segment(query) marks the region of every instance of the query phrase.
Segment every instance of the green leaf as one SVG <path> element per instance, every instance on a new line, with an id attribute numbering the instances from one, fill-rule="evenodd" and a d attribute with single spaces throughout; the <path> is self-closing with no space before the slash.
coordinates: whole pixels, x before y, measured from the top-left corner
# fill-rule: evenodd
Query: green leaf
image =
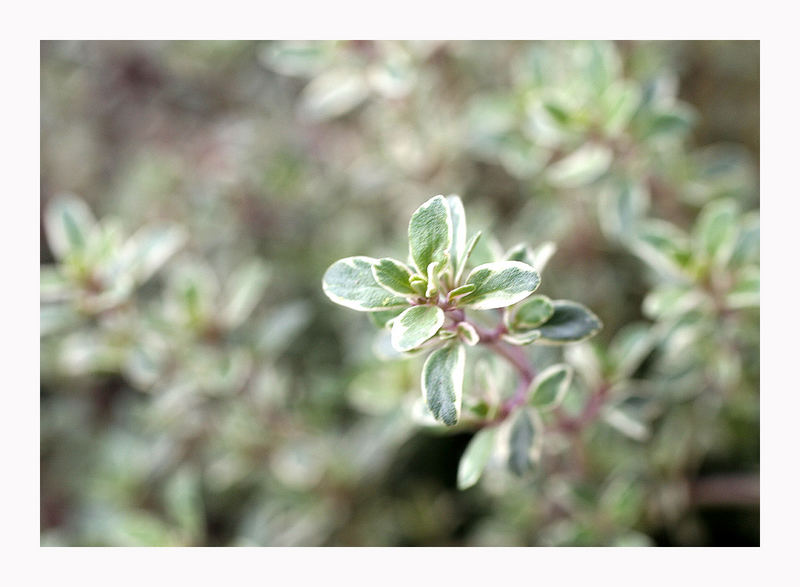
<path id="1" fill-rule="evenodd" d="M 669 277 L 684 281 L 686 279 L 683 269 L 691 256 L 690 243 L 686 233 L 676 226 L 668 222 L 657 219 L 650 219 L 643 222 L 638 226 L 635 237 L 629 242 L 634 253 L 647 263 L 656 271 Z"/>
<path id="2" fill-rule="evenodd" d="M 738 235 L 738 211 L 735 202 L 728 200 L 718 200 L 707 204 L 701 212 L 695 225 L 693 236 L 695 249 L 720 265 L 725 264 L 730 258 L 736 246 Z"/>
<path id="3" fill-rule="evenodd" d="M 356 256 L 338 260 L 328 268 L 323 278 L 322 286 L 325 293 L 333 302 L 358 311 L 380 311 L 404 307 L 409 305 L 406 299 L 393 294 L 381 287 L 375 280 L 372 269 L 377 259 L 361 256 Z"/>
<path id="4" fill-rule="evenodd" d="M 608 170 L 614 157 L 610 148 L 604 145 L 588 143 L 561 160 L 550 166 L 545 174 L 549 183 L 556 187 L 563 188 L 575 188 L 587 185 L 596 180 Z"/>
<path id="5" fill-rule="evenodd" d="M 450 251 L 450 260 L 453 276 L 457 272 L 460 261 L 464 255 L 466 248 L 466 216 L 462 201 L 458 195 L 451 195 L 447 197 L 452 225 L 452 245 Z"/>
<path id="6" fill-rule="evenodd" d="M 401 262 L 390 258 L 384 258 L 379 260 L 374 264 L 372 269 L 375 280 L 378 284 L 388 291 L 402 296 L 413 295 L 417 293 L 414 288 L 410 285 L 410 280 L 414 273 L 408 266 Z"/>
<path id="7" fill-rule="evenodd" d="M 469 346 L 476 346 L 480 340 L 480 337 L 473 325 L 467 322 L 460 322 L 457 326 L 457 332 L 463 342 Z"/>
<path id="8" fill-rule="evenodd" d="M 540 273 L 544 270 L 548 262 L 556 251 L 556 245 L 551 241 L 547 241 L 532 250 L 533 259 L 531 265 Z"/>
<path id="9" fill-rule="evenodd" d="M 502 335 L 502 339 L 510 344 L 517 346 L 524 346 L 532 343 L 541 338 L 541 333 L 537 330 L 529 330 L 531 331 L 516 333 L 507 333 Z"/>
<path id="10" fill-rule="evenodd" d="M 475 284 L 467 284 L 454 289 L 449 292 L 447 298 L 450 303 L 457 298 L 471 292 L 475 289 Z"/>
<path id="11" fill-rule="evenodd" d="M 477 483 L 490 459 L 496 435 L 496 428 L 490 427 L 479 430 L 473 437 L 464 452 L 459 463 L 457 479 L 457 485 L 460 490 L 464 490 L 471 487 Z"/>
<path id="12" fill-rule="evenodd" d="M 530 408 L 518 410 L 512 421 L 509 437 L 509 455 L 508 464 L 511 471 L 518 476 L 522 476 L 529 471 L 538 460 L 540 453 L 542 427 L 541 422 L 536 411 Z"/>
<path id="13" fill-rule="evenodd" d="M 449 426 L 455 425 L 460 417 L 465 359 L 465 350 L 462 344 L 454 342 L 431 353 L 426 360 L 422 372 L 422 391 L 424 400 L 428 408 L 435 419 Z"/>
<path id="14" fill-rule="evenodd" d="M 473 235 L 465 247 L 465 251 L 462 257 L 459 261 L 454 282 L 459 283 L 467 264 L 468 260 L 481 236 L 482 232 L 479 231 Z"/>
<path id="15" fill-rule="evenodd" d="M 131 272 L 133 277 L 137 283 L 143 283 L 164 265 L 180 248 L 186 242 L 188 235 L 182 227 L 175 225 L 169 226 L 147 226 L 139 230 L 126 241 L 122 253 L 123 263 Z"/>
<path id="16" fill-rule="evenodd" d="M 646 186 L 638 182 L 626 180 L 612 185 L 601 193 L 598 199 L 598 218 L 602 229 L 607 237 L 625 241 L 629 239 L 634 233 L 634 227 L 644 216 L 649 206 L 650 196 Z"/>
<path id="17" fill-rule="evenodd" d="M 541 341 L 552 344 L 564 344 L 588 339 L 599 331 L 602 327 L 602 323 L 598 317 L 582 304 L 566 300 L 553 300 L 554 312 L 550 319 L 537 329 L 541 334 Z"/>
<path id="18" fill-rule="evenodd" d="M 62 194 L 54 198 L 47 207 L 44 222 L 49 245 L 55 257 L 62 260 L 69 252 L 85 249 L 90 233 L 95 229 L 96 221 L 85 201 L 72 194 Z"/>
<path id="19" fill-rule="evenodd" d="M 394 348 L 401 352 L 409 351 L 417 347 L 435 335 L 444 322 L 444 312 L 438 306 L 415 306 L 407 309 L 394 320 L 391 332 L 391 341 Z"/>
<path id="20" fill-rule="evenodd" d="M 240 325 L 246 320 L 262 297 L 269 279 L 269 271 L 266 265 L 259 259 L 254 259 L 246 262 L 233 273 L 227 281 L 224 293 L 224 304 L 221 310 L 220 317 L 222 324 L 229 328 L 233 328 Z"/>
<path id="21" fill-rule="evenodd" d="M 453 239 L 453 225 L 447 200 L 441 195 L 437 195 L 420 206 L 412 215 L 408 230 L 410 256 L 421 275 L 426 275 L 430 263 L 436 263 L 441 267 L 448 258 Z"/>
<path id="22" fill-rule="evenodd" d="M 512 327 L 516 330 L 525 330 L 538 327 L 551 318 L 554 312 L 554 306 L 552 301 L 549 297 L 542 295 L 534 295 L 516 307 L 509 313 L 508 326 Z"/>
<path id="23" fill-rule="evenodd" d="M 566 364 L 557 364 L 549 367 L 539 373 L 531 384 L 530 395 L 530 404 L 540 409 L 549 410 L 553 409 L 560 405 L 568 389 L 573 377 L 573 371 L 572 367 Z"/>
<path id="24" fill-rule="evenodd" d="M 734 287 L 726 296 L 726 304 L 728 308 L 735 309 L 750 307 L 758 307 L 760 303 L 760 269 L 754 266 L 745 268 L 737 278 Z"/>
<path id="25" fill-rule="evenodd" d="M 511 248 L 506 254 L 506 260 L 521 262 L 533 266 L 533 254 L 529 246 L 525 243 L 519 243 Z"/>
<path id="26" fill-rule="evenodd" d="M 483 310 L 509 306 L 522 300 L 535 291 L 540 282 L 539 274 L 529 265 L 515 261 L 503 261 L 480 265 L 472 270 L 465 282 L 476 285 L 475 290 L 461 298 L 459 305 L 471 308 Z"/>
<path id="27" fill-rule="evenodd" d="M 310 120 L 316 122 L 333 118 L 343 115 L 351 111 L 367 98 L 369 94 L 369 88 L 366 78 L 360 71 L 344 69 L 333 69 L 313 79 L 304 89 L 300 98 L 300 112 Z"/>

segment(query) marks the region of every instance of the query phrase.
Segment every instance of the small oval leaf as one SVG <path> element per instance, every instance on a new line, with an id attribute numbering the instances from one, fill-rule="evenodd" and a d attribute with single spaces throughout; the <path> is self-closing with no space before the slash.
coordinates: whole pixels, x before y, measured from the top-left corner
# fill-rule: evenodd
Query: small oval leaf
<path id="1" fill-rule="evenodd" d="M 375 280 L 372 269 L 377 259 L 361 256 L 340 259 L 330 266 L 324 275 L 322 284 L 324 293 L 334 302 L 354 310 L 372 312 L 404 307 L 409 305 L 407 300 L 388 291 L 379 285 Z"/>
<path id="2" fill-rule="evenodd" d="M 472 438 L 461 458 L 459 465 L 457 479 L 457 485 L 459 489 L 464 490 L 476 484 L 480 478 L 490 458 L 494 444 L 496 433 L 496 428 L 490 427 L 479 430 Z"/>
<path id="3" fill-rule="evenodd" d="M 448 258 L 453 238 L 453 225 L 447 200 L 441 195 L 437 195 L 420 206 L 413 214 L 410 221 L 408 231 L 410 256 L 418 270 L 421 274 L 426 275 L 429 263 L 436 263 L 440 266 Z"/>
<path id="4" fill-rule="evenodd" d="M 561 404 L 571 382 L 573 374 L 573 368 L 566 364 L 559 364 L 548 367 L 539 374 L 537 376 L 531 384 L 530 404 L 540 409 L 548 410 L 553 409 Z"/>
<path id="5" fill-rule="evenodd" d="M 521 301 L 535 291 L 540 282 L 539 274 L 529 265 L 515 261 L 502 261 L 480 265 L 471 271 L 466 282 L 475 285 L 475 290 L 461 298 L 459 304 L 466 307 L 481 310 L 505 307 Z"/>
<path id="6" fill-rule="evenodd" d="M 444 321 L 444 312 L 438 306 L 414 306 L 406 310 L 395 319 L 392 326 L 391 335 L 392 347 L 401 352 L 407 352 L 417 347 L 435 335 L 441 327 Z"/>
<path id="7" fill-rule="evenodd" d="M 465 360 L 465 351 L 463 345 L 454 342 L 431 353 L 425 362 L 422 373 L 422 391 L 424 400 L 431 413 L 436 420 L 452 427 L 457 423 L 460 416 Z"/>
<path id="8" fill-rule="evenodd" d="M 598 317 L 582 304 L 566 300 L 553 300 L 554 312 L 550 319 L 537 329 L 541 335 L 540 342 L 554 344 L 562 344 L 586 340 L 598 332 L 602 327 L 602 323 Z"/>

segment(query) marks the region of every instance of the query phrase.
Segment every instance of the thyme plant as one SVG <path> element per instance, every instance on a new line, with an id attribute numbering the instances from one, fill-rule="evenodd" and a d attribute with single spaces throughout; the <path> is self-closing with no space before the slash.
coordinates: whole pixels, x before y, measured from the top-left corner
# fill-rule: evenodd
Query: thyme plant
<path id="1" fill-rule="evenodd" d="M 508 361 L 519 372 L 516 390 L 506 401 L 485 402 L 471 414 L 471 425 L 482 429 L 465 453 L 459 472 L 459 486 L 464 488 L 476 483 L 489 458 L 495 441 L 495 428 L 500 428 L 502 441 L 508 444 L 508 467 L 521 476 L 538 459 L 543 428 L 539 412 L 557 409 L 566 393 L 572 377 L 571 367 L 565 364 L 552 365 L 538 374 L 521 347 L 532 344 L 564 344 L 588 339 L 601 329 L 601 321 L 586 307 L 570 300 L 553 300 L 542 294 L 533 295 L 542 280 L 538 270 L 554 250 L 550 242 L 533 252 L 525 243 L 513 247 L 503 260 L 480 264 L 467 271 L 471 255 L 481 235 L 480 230 L 468 239 L 466 217 L 461 197 L 436 195 L 420 206 L 411 216 L 408 229 L 409 250 L 408 264 L 396 259 L 356 256 L 338 260 L 326 270 L 322 283 L 323 290 L 332 301 L 354 310 L 374 313 L 377 325 L 390 329 L 392 346 L 401 353 L 426 354 L 420 382 L 426 413 L 442 425 L 455 426 L 461 418 L 467 347 L 485 346 Z M 473 312 L 495 314 L 495 323 L 487 328 Z"/>

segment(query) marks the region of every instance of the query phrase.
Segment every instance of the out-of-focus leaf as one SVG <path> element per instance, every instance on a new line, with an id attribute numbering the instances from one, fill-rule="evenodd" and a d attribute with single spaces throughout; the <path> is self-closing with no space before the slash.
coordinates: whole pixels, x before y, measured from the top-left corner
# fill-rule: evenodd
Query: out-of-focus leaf
<path id="1" fill-rule="evenodd" d="M 572 381 L 573 371 L 569 365 L 565 364 L 557 364 L 549 367 L 539 373 L 531 384 L 529 399 L 530 404 L 541 410 L 551 410 L 559 406 L 563 399 Z"/>
<path id="2" fill-rule="evenodd" d="M 466 216 L 462 200 L 458 195 L 450 195 L 447 198 L 452 226 L 452 244 L 450 252 L 450 259 L 453 276 L 456 273 L 466 250 Z"/>
<path id="3" fill-rule="evenodd" d="M 748 267 L 740 272 L 733 287 L 726 297 L 725 301 L 727 308 L 736 309 L 748 307 L 758 307 L 760 303 L 760 270 L 756 267 Z"/>
<path id="4" fill-rule="evenodd" d="M 122 250 L 122 270 L 130 271 L 133 278 L 137 283 L 143 283 L 148 279 L 166 263 L 172 255 L 176 253 L 189 237 L 183 228 L 174 226 L 156 226 L 144 227 L 138 231 L 127 240 Z"/>
<path id="5" fill-rule="evenodd" d="M 696 251 L 702 255 L 706 255 L 720 266 L 724 265 L 730 258 L 736 245 L 738 234 L 738 213 L 736 204 L 729 200 L 717 200 L 706 205 L 701 212 L 696 222 L 693 234 L 693 243 Z"/>
<path id="6" fill-rule="evenodd" d="M 263 295 L 268 282 L 270 273 L 268 268 L 261 260 L 254 259 L 246 262 L 229 277 L 223 293 L 223 303 L 220 313 L 221 323 L 228 328 L 234 328 L 239 326 L 248 318 Z"/>
<path id="7" fill-rule="evenodd" d="M 71 252 L 83 250 L 86 246 L 89 238 L 89 234 L 95 229 L 96 221 L 86 202 L 72 194 L 60 194 L 52 199 L 46 209 L 44 222 L 49 245 L 57 259 L 62 259 Z"/>
<path id="8" fill-rule="evenodd" d="M 476 346 L 480 340 L 479 334 L 471 324 L 467 322 L 460 322 L 457 326 L 457 333 L 462 341 L 469 346 Z"/>
<path id="9" fill-rule="evenodd" d="M 541 335 L 540 342 L 548 344 L 562 344 L 586 340 L 598 332 L 602 327 L 602 323 L 598 317 L 586 307 L 579 303 L 566 300 L 553 300 L 553 306 L 554 310 L 552 316 L 542 325 L 536 329 Z"/>
<path id="10" fill-rule="evenodd" d="M 363 102 L 369 94 L 369 86 L 365 77 L 362 73 L 354 70 L 334 69 L 321 74 L 310 82 L 303 91 L 300 100 L 302 114 L 312 121 L 321 121 L 347 114 Z"/>
<path id="11" fill-rule="evenodd" d="M 549 167 L 546 173 L 546 178 L 553 186 L 561 188 L 577 188 L 590 184 L 604 174 L 609 168 L 613 159 L 613 154 L 610 148 L 604 145 L 589 143 Z"/>
<path id="12" fill-rule="evenodd" d="M 464 452 L 459 463 L 457 478 L 457 484 L 459 489 L 464 490 L 476 484 L 480 478 L 490 458 L 494 444 L 496 432 L 496 428 L 490 427 L 479 430 L 473 437 Z"/>
<path id="13" fill-rule="evenodd" d="M 518 476 L 522 476 L 532 469 L 539 459 L 541 450 L 541 436 L 543 432 L 541 421 L 536 411 L 530 408 L 524 408 L 516 411 L 512 418 L 509 435 L 509 453 L 508 464 L 511 471 Z"/>
<path id="14" fill-rule="evenodd" d="M 649 193 L 646 187 L 638 182 L 626 180 L 614 184 L 602 192 L 598 201 L 598 217 L 601 227 L 608 237 L 625 241 L 631 239 L 634 235 L 634 228 L 643 217 L 649 206 Z"/>

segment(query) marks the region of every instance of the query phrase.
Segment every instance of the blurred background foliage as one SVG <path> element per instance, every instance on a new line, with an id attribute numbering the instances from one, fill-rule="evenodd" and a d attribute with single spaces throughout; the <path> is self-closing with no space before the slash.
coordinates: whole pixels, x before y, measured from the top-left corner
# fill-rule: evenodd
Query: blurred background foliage
<path id="1" fill-rule="evenodd" d="M 48 545 L 754 545 L 759 542 L 759 225 L 758 221 L 759 51 L 758 42 L 198 42 L 67 42 L 41 44 L 41 542 Z M 553 240 L 558 247 L 543 276 L 542 294 L 586 303 L 604 320 L 604 330 L 588 344 L 529 350 L 537 365 L 565 359 L 577 372 L 563 409 L 577 415 L 596 400 L 584 427 L 548 433 L 537 469 L 521 479 L 490 469 L 475 487 L 458 492 L 455 473 L 471 431 L 444 434 L 415 424 L 410 407 L 418 395 L 420 361 L 395 357 L 366 317 L 337 308 L 322 295 L 319 279 L 332 260 L 351 255 L 396 256 L 405 249 L 407 218 L 420 203 L 438 193 L 462 195 L 472 229 L 484 229 L 484 257 L 494 248 Z"/>

